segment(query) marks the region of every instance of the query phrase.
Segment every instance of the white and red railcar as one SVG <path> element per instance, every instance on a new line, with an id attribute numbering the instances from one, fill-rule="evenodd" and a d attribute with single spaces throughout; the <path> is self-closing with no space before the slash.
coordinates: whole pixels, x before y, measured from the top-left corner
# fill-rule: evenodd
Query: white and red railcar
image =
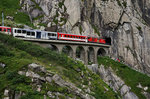
<path id="1" fill-rule="evenodd" d="M 58 38 L 58 40 L 65 40 L 70 41 L 74 41 L 87 42 L 87 36 L 77 35 L 69 34 L 61 33 L 57 32 Z"/>
<path id="2" fill-rule="evenodd" d="M 1 26 L 0 27 L 0 32 L 5 33 L 9 35 L 11 35 L 11 27 Z"/>

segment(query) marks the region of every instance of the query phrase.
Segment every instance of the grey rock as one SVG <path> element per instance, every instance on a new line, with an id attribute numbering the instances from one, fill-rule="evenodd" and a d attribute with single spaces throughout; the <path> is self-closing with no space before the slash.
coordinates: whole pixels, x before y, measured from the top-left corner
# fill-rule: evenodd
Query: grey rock
<path id="1" fill-rule="evenodd" d="M 59 75 L 55 74 L 52 78 L 55 82 L 56 83 L 60 86 L 64 87 L 65 86 L 65 82 Z"/>
<path id="2" fill-rule="evenodd" d="M 123 97 L 123 99 L 140 99 L 132 92 L 127 92 Z"/>
<path id="3" fill-rule="evenodd" d="M 6 16 L 6 19 L 13 21 L 14 19 L 14 17 L 10 16 Z"/>
<path id="4" fill-rule="evenodd" d="M 40 76 L 40 75 L 37 74 L 29 70 L 26 72 L 26 76 L 29 77 L 35 78 L 45 81 L 45 78 Z"/>
<path id="5" fill-rule="evenodd" d="M 98 64 L 91 64 L 93 65 L 88 65 L 88 68 L 92 71 L 96 73 L 99 71 L 97 71 L 98 69 Z"/>
<path id="6" fill-rule="evenodd" d="M 146 92 L 142 92 L 143 95 L 148 99 L 150 99 L 150 93 Z"/>
<path id="7" fill-rule="evenodd" d="M 55 98 L 55 96 L 51 93 L 53 92 L 48 91 L 47 94 L 50 98 Z"/>
<path id="8" fill-rule="evenodd" d="M 5 68 L 7 66 L 3 63 L 0 63 L 0 67 Z"/>
<path id="9" fill-rule="evenodd" d="M 11 99 L 9 97 L 5 97 L 2 99 Z"/>
<path id="10" fill-rule="evenodd" d="M 18 71 L 18 74 L 22 75 L 26 75 L 26 72 L 24 71 Z"/>
<path id="11" fill-rule="evenodd" d="M 47 78 L 46 76 L 46 82 L 47 80 L 50 84 L 52 82 L 52 78 L 48 76 Z"/>
<path id="12" fill-rule="evenodd" d="M 7 96 L 9 96 L 9 90 L 7 89 L 4 90 L 4 95 Z"/>
<path id="13" fill-rule="evenodd" d="M 34 63 L 33 63 L 28 66 L 30 70 L 31 69 L 33 71 L 37 72 L 41 72 L 46 73 L 46 69 L 44 67 Z"/>
<path id="14" fill-rule="evenodd" d="M 147 91 L 148 89 L 148 87 L 144 87 L 144 91 Z"/>
<path id="15" fill-rule="evenodd" d="M 31 16 L 31 17 L 35 18 L 41 15 L 42 15 L 42 11 L 41 11 L 38 9 L 34 9 L 33 11 L 32 9 Z"/>
<path id="16" fill-rule="evenodd" d="M 121 95 L 125 95 L 126 93 L 130 91 L 130 89 L 127 85 L 123 85 L 120 91 L 121 93 Z"/>

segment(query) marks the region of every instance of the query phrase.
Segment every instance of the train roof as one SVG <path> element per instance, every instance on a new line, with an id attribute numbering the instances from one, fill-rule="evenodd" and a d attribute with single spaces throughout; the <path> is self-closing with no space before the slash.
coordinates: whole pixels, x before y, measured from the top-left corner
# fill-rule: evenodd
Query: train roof
<path id="1" fill-rule="evenodd" d="M 4 26 L 0 26 L 1 27 L 12 28 L 10 27 Z"/>
<path id="2" fill-rule="evenodd" d="M 81 35 L 75 34 L 63 33 L 57 32 L 60 34 L 64 34 L 71 35 L 82 36 L 87 36 L 85 35 Z"/>

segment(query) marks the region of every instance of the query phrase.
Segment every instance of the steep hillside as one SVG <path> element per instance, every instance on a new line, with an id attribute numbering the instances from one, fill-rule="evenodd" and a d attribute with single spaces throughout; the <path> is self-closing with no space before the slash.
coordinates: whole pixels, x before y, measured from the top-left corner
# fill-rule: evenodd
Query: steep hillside
<path id="1" fill-rule="evenodd" d="M 22 41 L 6 35 L 0 33 L 0 86 L 1 84 L 0 91 L 0 97 L 3 98 L 7 98 L 8 97 L 12 99 L 19 99 L 17 98 L 26 99 L 42 99 L 47 96 L 47 99 L 52 98 L 57 98 L 61 99 L 72 98 L 81 99 L 79 98 L 88 99 L 97 99 L 101 98 L 106 99 L 115 99 L 120 97 L 115 93 L 101 80 L 99 76 L 95 74 L 90 71 L 81 63 L 73 60 L 64 55 L 58 54 L 49 50 L 50 49 L 45 49 L 31 43 Z"/>
<path id="2" fill-rule="evenodd" d="M 150 86 L 150 77 L 145 74 L 139 72 L 128 67 L 126 64 L 120 63 L 107 57 L 99 57 L 98 59 L 100 71 L 101 77 L 102 77 L 104 81 L 108 83 L 108 85 L 114 84 L 113 89 L 122 91 L 122 90 L 124 86 L 125 89 L 125 83 L 128 86 L 130 86 L 129 90 L 135 93 L 139 98 L 140 99 L 149 99 L 150 97 L 149 98 L 150 88 L 149 90 Z M 110 78 L 107 76 L 112 76 L 113 74 L 113 73 L 118 76 L 123 82 L 124 80 L 124 85 L 121 84 L 117 84 L 118 81 L 113 81 L 113 79 L 111 79 L 112 83 L 106 81 Z M 116 83 L 119 87 L 120 85 L 122 86 L 118 89 L 115 85 Z M 108 73 L 108 75 L 106 72 L 109 71 L 112 72 L 110 75 L 109 72 Z M 114 77 L 116 80 L 115 76 Z M 122 93 L 124 92 L 120 92 Z"/>
<path id="3" fill-rule="evenodd" d="M 0 25 L 2 21 L 2 15 L 1 13 L 3 10 L 5 22 L 5 25 L 15 27 L 23 27 L 23 25 L 27 25 L 33 27 L 33 26 L 28 15 L 28 14 L 23 12 L 20 5 L 20 1 L 18 0 L 0 0 Z"/>

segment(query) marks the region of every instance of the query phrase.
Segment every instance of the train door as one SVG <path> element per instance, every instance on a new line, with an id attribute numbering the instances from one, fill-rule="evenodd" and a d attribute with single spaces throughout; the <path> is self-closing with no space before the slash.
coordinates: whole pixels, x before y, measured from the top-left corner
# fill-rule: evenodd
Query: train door
<path id="1" fill-rule="evenodd" d="M 41 39 L 41 32 L 35 32 L 37 33 L 36 37 L 37 39 Z"/>

